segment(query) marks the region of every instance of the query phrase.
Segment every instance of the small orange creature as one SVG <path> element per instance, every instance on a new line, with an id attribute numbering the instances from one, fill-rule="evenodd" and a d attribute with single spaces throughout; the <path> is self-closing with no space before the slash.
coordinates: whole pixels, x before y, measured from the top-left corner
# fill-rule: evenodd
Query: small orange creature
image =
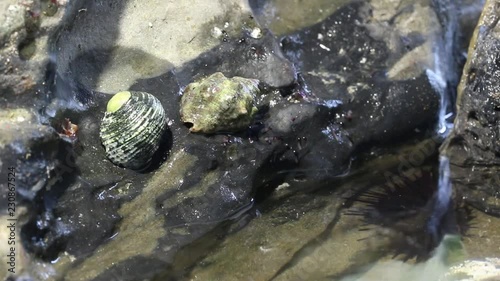
<path id="1" fill-rule="evenodd" d="M 70 119 L 66 117 L 61 125 L 63 132 L 62 136 L 66 136 L 70 138 L 71 139 L 76 139 L 77 137 L 78 126 L 75 124 L 71 123 Z"/>

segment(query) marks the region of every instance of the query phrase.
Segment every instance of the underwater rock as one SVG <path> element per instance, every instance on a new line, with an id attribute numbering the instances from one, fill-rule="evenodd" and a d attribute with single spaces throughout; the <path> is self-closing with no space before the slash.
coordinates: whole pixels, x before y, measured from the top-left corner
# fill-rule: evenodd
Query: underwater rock
<path id="1" fill-rule="evenodd" d="M 250 14 L 251 12 L 247 2 L 242 0 L 230 0 L 222 2 L 209 2 L 201 0 L 186 2 L 165 2 L 156 0 L 148 1 L 148 6 L 139 0 L 121 1 L 109 0 L 104 2 L 73 1 L 71 7 L 67 14 L 68 22 L 59 35 L 56 49 L 57 71 L 71 83 L 79 84 L 87 89 L 110 93 L 114 93 L 128 88 L 140 79 L 151 78 L 191 61 L 203 53 L 215 48 L 228 37 L 239 37 L 243 30 L 251 30 L 256 25 Z M 213 38 L 209 32 L 215 27 L 224 31 L 224 36 Z M 151 5 L 161 5 L 162 9 L 151 9 Z"/>
<path id="2" fill-rule="evenodd" d="M 454 128 L 442 148 L 442 154 L 449 156 L 452 184 L 457 202 L 465 202 L 484 212 L 498 216 L 500 215 L 500 157 L 500 68 L 499 60 L 500 54 L 500 26 L 497 21 L 498 11 L 496 1 L 487 1 L 480 20 L 470 44 L 468 58 L 458 90 L 457 105 L 457 115 Z"/>
<path id="3" fill-rule="evenodd" d="M 217 72 L 199 82 L 193 82 L 186 87 L 181 98 L 180 116 L 182 121 L 188 126 L 191 132 L 212 133 L 220 131 L 238 131 L 250 125 L 257 111 L 256 102 L 257 95 L 260 93 L 258 80 L 239 77 L 227 78 L 221 73 Z"/>
<path id="4" fill-rule="evenodd" d="M 62 99 L 79 102 L 84 107 L 91 103 L 96 92 L 115 93 L 145 79 L 155 78 L 175 69 L 179 84 L 184 85 L 216 72 L 222 72 L 228 77 L 237 76 L 256 79 L 272 87 L 291 86 L 295 80 L 295 68 L 281 53 L 278 40 L 267 30 L 262 30 L 257 36 L 251 33 L 258 28 L 246 1 L 233 0 L 215 4 L 202 1 L 186 3 L 161 3 L 166 9 L 152 11 L 140 1 L 135 0 L 127 2 L 110 0 L 108 5 L 85 1 L 74 1 L 66 15 L 68 22 L 60 31 L 54 45 L 55 55 L 57 62 L 56 69 L 62 81 L 58 81 L 59 93 Z M 220 38 L 213 38 L 210 34 L 214 27 L 221 32 Z M 188 20 L 172 20 L 178 18 L 178 14 L 184 14 Z M 147 17 L 151 22 L 142 20 Z M 137 33 L 146 35 L 138 37 Z"/>
<path id="5" fill-rule="evenodd" d="M 17 5 L 16 1 L 9 0 L 7 1 L 3 1 L 0 5 L 0 21 L 1 19 L 0 26 L 0 45 L 5 44 L 8 38 L 12 33 L 16 31 L 21 30 L 24 25 L 24 17 L 25 9 L 21 5 Z"/>
<path id="6" fill-rule="evenodd" d="M 322 21 L 329 16 L 339 8 L 348 3 L 351 0 L 325 0 L 316 0 L 308 1 L 307 4 L 300 0 L 273 0 L 269 1 L 265 0 L 250 0 L 249 2 L 259 22 L 264 26 L 268 27 L 275 35 L 280 36 L 293 32 L 299 29 L 305 28 Z"/>
<path id="7" fill-rule="evenodd" d="M 458 265 L 453 266 L 450 270 L 446 275 L 447 279 L 444 280 L 469 281 L 487 281 L 496 280 L 500 279 L 500 258 L 487 258 L 483 260 L 467 260 L 462 263 Z"/>
<path id="8" fill-rule="evenodd" d="M 57 1 L 52 4 L 59 7 L 58 12 L 54 14 L 47 14 L 45 8 L 48 1 L 33 0 L 21 3 L 17 1 L 8 0 L 0 2 L 0 88 L 2 95 L 0 95 L 0 106 L 12 107 L 41 108 L 45 103 L 43 92 L 48 85 L 45 79 L 51 75 L 50 60 L 48 48 L 49 41 L 57 29 L 64 12 L 64 6 Z"/>
<path id="9" fill-rule="evenodd" d="M 405 81 L 390 81 L 378 73 L 390 66 L 385 43 L 370 39 L 367 30 L 359 26 L 357 4 L 341 9 L 325 22 L 325 30 L 342 31 L 342 35 L 329 39 L 323 28 L 319 37 L 317 25 L 282 43 L 323 38 L 322 46 L 303 44 L 304 54 L 284 44 L 283 49 L 270 31 L 262 28 L 262 37 L 248 35 L 249 31 L 233 24 L 232 17 L 253 20 L 233 12 L 235 7 L 221 3 L 209 8 L 218 9 L 222 5 L 222 11 L 206 11 L 205 15 L 220 14 L 211 24 L 199 25 L 207 17 L 185 20 L 184 15 L 196 14 L 199 9 L 208 9 L 205 2 L 197 1 L 196 10 L 180 11 L 193 4 L 182 1 L 171 5 L 179 9 L 151 11 L 151 5 L 159 5 L 160 1 L 77 1 L 73 3 L 55 43 L 58 77 L 69 85 L 68 90 L 57 83 L 56 96 L 73 98 L 82 93 L 91 96 L 80 110 L 55 108 L 56 116 L 62 115 L 78 125 L 79 149 L 74 164 L 78 169 L 44 196 L 36 215 L 22 230 L 26 248 L 57 275 L 68 280 L 180 280 L 199 260 L 209 260 L 209 250 L 222 242 L 222 237 L 241 228 L 258 214 L 249 212 L 256 202 L 267 201 L 278 212 L 268 212 L 262 220 L 252 223 L 269 240 L 250 249 L 248 254 L 241 255 L 242 243 L 263 237 L 244 230 L 228 252 L 237 253 L 244 272 L 255 273 L 254 259 L 263 269 L 258 276 L 287 278 L 286 268 L 299 272 L 304 268 L 318 269 L 301 257 L 312 251 L 330 262 L 314 278 L 335 274 L 349 267 L 349 262 L 367 256 L 363 244 L 359 255 L 350 255 L 354 241 L 362 236 L 347 218 L 347 229 L 356 233 L 339 231 L 349 247 L 344 247 L 332 238 L 328 253 L 322 252 L 321 241 L 336 224 L 344 193 L 353 189 L 341 189 L 335 179 L 345 179 L 356 149 L 363 150 L 362 144 L 375 140 L 390 146 L 400 141 L 398 137 L 434 120 L 438 101 L 424 75 Z M 107 159 L 99 138 L 99 122 L 109 97 L 97 92 L 117 88 L 150 93 L 159 99 L 169 120 L 175 120 L 168 130 L 176 141 L 159 162 L 158 170 L 148 174 L 116 166 Z M 191 134 L 181 122 L 179 88 L 216 72 L 258 80 L 273 93 L 273 100 L 255 115 L 248 129 L 226 134 Z M 339 58 L 322 47 L 334 50 L 338 44 L 348 54 Z M 358 51 L 368 54 L 374 49 L 374 58 L 363 63 Z M 330 77 L 349 80 L 345 85 L 328 84 Z M 211 261 L 223 256 L 225 264 L 233 265 L 235 257 L 222 254 Z M 215 26 L 222 30 L 219 38 L 212 38 L 209 32 Z M 332 267 L 332 256 L 341 252 L 342 262 Z M 257 105 L 252 101 L 246 110 L 248 116 Z M 191 32 L 186 32 L 186 21 L 195 24 Z M 270 240 L 278 245 L 273 250 L 265 247 Z M 153 11 L 152 22 L 142 20 Z M 291 51 L 286 54 L 296 65 L 283 56 L 282 50 Z M 320 74 L 315 69 L 326 65 Z M 301 72 L 297 83 L 296 69 Z M 138 33 L 152 35 L 136 37 Z M 41 267 L 31 267 L 31 273 Z"/>
<path id="10" fill-rule="evenodd" d="M 387 184 L 384 172 L 396 170 L 401 163 L 401 159 L 409 158 L 422 148 L 418 145 L 407 147 L 399 147 L 397 153 L 378 158 L 365 164 L 358 170 L 336 181 L 317 183 L 314 192 L 297 192 L 289 182 L 282 184 L 263 202 L 256 206 L 259 215 L 237 232 L 230 234 L 193 267 L 187 278 L 234 280 L 249 278 L 256 280 L 329 280 L 333 276 L 337 279 L 344 274 L 371 264 L 381 257 L 391 257 L 408 252 L 410 248 L 422 246 L 419 240 L 415 246 L 414 234 L 421 235 L 422 224 L 415 225 L 416 219 L 413 212 L 404 219 L 400 216 L 396 219 L 402 228 L 398 231 L 391 230 L 393 220 L 383 229 L 368 227 L 362 216 L 351 216 L 346 213 L 352 208 L 351 202 L 347 199 L 368 189 Z M 406 202 L 413 204 L 422 198 L 415 197 L 396 202 L 404 211 Z M 392 233 L 392 241 L 381 235 Z M 420 177 L 413 186 L 424 184 Z M 403 245 L 397 248 L 393 247 L 396 240 Z M 372 214 L 376 212 L 371 209 L 365 209 Z M 389 204 L 387 208 L 393 208 L 395 204 Z M 238 270 L 229 270 L 237 266 Z M 240 254 L 244 249 L 245 255 Z M 394 252 L 387 251 L 394 248 Z"/>
<path id="11" fill-rule="evenodd" d="M 109 101 L 100 128 L 100 136 L 102 143 L 105 148 L 107 157 L 114 163 L 120 166 L 136 170 L 143 169 L 149 165 L 154 154 L 159 148 L 161 139 L 165 131 L 167 125 L 167 121 L 163 107 L 159 100 L 151 94 L 143 92 L 125 91 L 115 94 Z"/>

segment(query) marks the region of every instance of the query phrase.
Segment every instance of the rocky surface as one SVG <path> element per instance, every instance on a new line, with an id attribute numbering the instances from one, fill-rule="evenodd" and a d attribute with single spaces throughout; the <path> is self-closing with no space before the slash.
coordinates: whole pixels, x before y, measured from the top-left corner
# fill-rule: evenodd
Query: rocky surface
<path id="1" fill-rule="evenodd" d="M 2 90 L 0 101 L 1 106 L 10 106 L 25 107 L 37 109 L 46 97 L 45 86 L 47 70 L 51 60 L 48 54 L 48 48 L 49 42 L 53 37 L 56 27 L 62 16 L 62 12 L 57 12 L 59 8 L 64 9 L 63 1 L 21 1 L 7 0 L 0 3 L 0 86 Z"/>
<path id="2" fill-rule="evenodd" d="M 483 260 L 468 260 L 458 265 L 451 268 L 451 272 L 449 273 L 450 279 L 454 280 L 467 281 L 482 281 L 495 280 L 500 278 L 500 260 L 497 258 L 487 258 Z"/>
<path id="3" fill-rule="evenodd" d="M 500 81 L 497 61 L 500 45 L 498 37 L 500 29 L 497 23 L 498 14 L 496 1 L 487 1 L 470 46 L 468 61 L 464 69 L 458 92 L 457 113 L 454 129 L 442 149 L 444 154 L 450 158 L 452 178 L 457 200 L 470 204 L 480 210 L 497 216 L 500 215 L 500 180 L 499 176 L 500 154 L 499 129 L 500 99 L 498 95 Z"/>
<path id="4" fill-rule="evenodd" d="M 69 19 L 63 26 L 55 48 L 55 54 L 57 62 L 57 71 L 64 77 L 85 88 L 103 92 L 112 93 L 127 89 L 139 79 L 155 77 L 174 67 L 178 67 L 205 52 L 217 46 L 229 36 L 238 35 L 243 31 L 249 34 L 256 25 L 246 1 L 237 0 L 208 2 L 204 1 L 189 2 L 137 1 L 73 1 L 67 15 Z M 163 7 L 159 9 L 151 9 L 152 6 Z"/>
<path id="5" fill-rule="evenodd" d="M 349 0 L 337 0 L 333 1 L 317 0 L 309 1 L 306 6 L 302 1 L 298 0 L 286 1 L 288 0 L 273 0 L 269 1 L 265 0 L 253 0 L 249 2 L 259 22 L 264 26 L 268 27 L 275 35 L 280 36 L 305 28 L 318 23 L 322 21 L 336 11 L 336 10 L 349 2 Z"/>
<path id="6" fill-rule="evenodd" d="M 159 169 L 151 173 L 139 174 L 118 168 L 106 160 L 97 136 L 99 120 L 108 97 L 97 92 L 97 84 L 82 82 L 79 77 L 99 77 L 100 73 L 106 76 L 107 60 L 74 60 L 67 62 L 80 69 L 76 77 L 69 72 L 59 71 L 60 81 L 70 87 L 77 85 L 84 96 L 64 96 L 63 88 L 56 88 L 56 97 L 74 99 L 86 103 L 87 110 L 81 112 L 70 109 L 57 113 L 52 119 L 53 125 L 66 116 L 79 125 L 78 154 L 76 164 L 80 169 L 74 178 L 68 179 L 66 191 L 56 196 L 57 204 L 32 219 L 25 229 L 25 233 L 30 251 L 45 260 L 68 257 L 77 261 L 76 265 L 67 267 L 66 263 L 55 264 L 56 272 L 74 280 L 108 280 L 111 275 L 131 280 L 183 274 L 183 269 L 194 263 L 203 252 L 190 245 L 198 239 L 208 239 L 211 233 L 225 230 L 223 222 L 250 207 L 254 197 L 263 198 L 279 184 L 286 181 L 290 184 L 289 192 L 314 187 L 315 183 L 332 179 L 348 170 L 352 153 L 357 146 L 375 140 L 388 141 L 391 136 L 401 135 L 433 124 L 440 99 L 422 74 L 415 80 L 393 82 L 382 77 L 376 86 L 378 90 L 376 97 L 367 90 L 361 90 L 350 104 L 343 95 L 325 93 L 319 90 L 307 91 L 308 80 L 296 84 L 294 66 L 281 55 L 278 44 L 271 33 L 264 31 L 261 38 L 254 38 L 243 31 L 239 36 L 230 36 L 218 46 L 203 53 L 197 58 L 156 77 L 136 81 L 129 89 L 149 92 L 160 99 L 171 122 L 172 147 L 163 151 L 158 160 Z M 253 124 L 239 134 L 206 136 L 192 134 L 180 121 L 178 92 L 189 83 L 220 70 L 228 77 L 239 76 L 260 79 L 264 84 L 265 97 Z M 380 68 L 388 67 L 385 60 L 388 51 L 383 42 L 373 41 L 382 52 L 373 55 Z M 361 6 L 354 3 L 331 17 L 345 18 L 349 12 L 354 18 Z M 387 116 L 404 116 L 396 127 L 382 121 L 380 111 Z M 324 54 L 320 52 L 313 52 L 304 56 L 304 61 L 316 61 Z M 75 17 L 86 17 L 85 23 L 100 15 L 89 12 L 90 6 L 84 15 L 77 13 Z M 68 44 L 66 32 L 63 28 L 57 46 Z M 147 264 L 142 271 L 134 270 L 131 265 L 140 262 Z M 139 230 L 143 245 L 134 242 Z M 359 32 L 369 39 L 367 29 L 360 28 Z M 84 163 L 100 163 L 90 167 Z M 63 56 L 58 59 L 64 65 Z M 84 65 L 94 63 L 88 68 Z"/>
<path id="7" fill-rule="evenodd" d="M 15 234 L 17 260 L 16 267 L 18 273 L 29 264 L 30 257 L 25 253 L 21 243 L 21 227 L 28 213 L 35 212 L 38 208 L 25 202 L 40 202 L 40 192 L 75 168 L 67 163 L 67 157 L 73 155 L 64 153 L 69 146 L 57 134 L 63 130 L 60 126 L 56 128 L 40 122 L 38 111 L 46 101 L 47 95 L 46 77 L 50 75 L 51 62 L 48 51 L 48 46 L 62 16 L 64 5 L 63 1 L 14 1 L 8 0 L 0 2 L 0 156 L 0 172 L 7 177 L 10 168 L 14 168 L 16 173 L 15 183 L 17 194 L 14 218 L 18 219 Z M 6 241 L 12 235 L 7 227 L 7 218 L 12 218 L 7 212 L 14 209 L 7 209 L 7 198 L 9 187 L 6 179 L 0 183 L 0 194 L 1 240 L 6 242 L 1 246 L 2 253 L 9 253 L 9 246 Z M 0 269 L 0 279 L 4 279 L 8 273 L 6 254 L 2 254 Z"/>
<path id="8" fill-rule="evenodd" d="M 423 147 L 419 145 L 412 145 L 400 150 L 398 154 L 369 162 L 365 167 L 349 176 L 327 184 L 316 186 L 317 190 L 311 193 L 290 195 L 290 185 L 286 184 L 281 185 L 266 202 L 260 205 L 258 209 L 261 215 L 250 222 L 247 226 L 236 233 L 230 235 L 208 255 L 198 263 L 187 278 L 189 280 L 208 280 L 219 277 L 223 280 L 232 280 L 247 277 L 257 280 L 329 280 L 366 266 L 386 255 L 413 255 L 411 243 L 405 244 L 405 240 L 413 239 L 423 226 L 416 219 L 402 213 L 399 222 L 401 229 L 394 227 L 394 221 L 385 225 L 379 220 L 375 219 L 381 228 L 367 226 L 367 222 L 357 212 L 367 207 L 355 198 L 369 190 L 375 190 L 389 184 L 383 174 L 388 171 L 397 172 L 400 159 L 410 158 Z M 415 186 L 429 183 L 425 170 L 416 173 L 409 182 L 415 181 Z M 368 207 L 367 212 L 375 213 L 392 203 L 385 200 L 379 207 Z M 389 252 L 380 249 L 389 249 L 391 243 L 401 243 L 406 245 L 400 245 L 401 252 Z M 432 188 L 421 194 L 429 200 L 433 193 Z M 433 157 L 437 151 L 436 147 L 427 157 Z M 424 211 L 426 202 L 418 207 L 420 211 Z M 406 190 L 409 186 L 401 185 L 397 189 Z M 245 252 L 241 253 L 241 245 L 244 245 Z M 394 196 L 399 197 L 404 196 L 404 192 Z M 406 171 L 410 176 L 413 171 Z M 235 267 L 239 270 L 229 270 Z"/>
<path id="9" fill-rule="evenodd" d="M 424 260 L 439 241 L 421 233 L 431 214 L 437 172 L 428 163 L 435 160 L 438 138 L 429 138 L 435 130 L 441 95 L 453 84 L 454 74 L 442 74 L 456 66 L 446 43 L 453 20 L 428 1 L 336 1 L 313 1 L 297 16 L 303 1 L 230 1 L 186 1 L 166 3 L 159 1 L 74 1 L 54 14 L 61 24 L 31 36 L 48 41 L 54 64 L 49 64 L 47 48 L 35 68 L 37 54 L 28 59 L 32 44 L 6 43 L 13 57 L 35 71 L 36 88 L 21 90 L 6 82 L 0 86 L 17 95 L 15 101 L 31 110 L 0 116 L 3 121 L 13 119 L 17 136 L 22 149 L 15 157 L 29 154 L 36 167 L 24 162 L 21 174 L 28 182 L 23 190 L 29 203 L 20 237 L 29 257 L 22 276 L 40 280 L 158 280 L 190 278 L 204 280 L 219 278 L 226 280 L 249 278 L 287 280 L 301 278 L 319 280 L 339 277 L 392 254 Z M 159 98 L 169 121 L 169 141 L 160 147 L 149 170 L 140 172 L 120 168 L 107 160 L 99 138 L 99 125 L 111 93 L 120 90 L 145 91 Z M 190 133 L 180 118 L 180 99 L 186 85 L 215 73 L 260 80 L 261 95 L 252 124 L 238 132 L 222 132 L 208 135 Z M 24 32 L 16 10 L 9 10 L 8 29 L 1 29 L 2 39 Z M 39 2 L 48 17 L 53 12 L 52 0 Z M 34 89 L 43 89 L 40 99 L 33 99 Z M 63 130 L 72 124 L 78 125 L 78 132 Z M 4 145 L 0 150 L 2 157 L 13 145 Z M 1 137 L 0 141 L 17 143 L 15 138 Z M 367 225 L 371 226 L 368 232 L 357 231 Z M 415 193 L 415 186 L 427 186 Z M 376 194 L 374 201 L 365 199 Z"/>

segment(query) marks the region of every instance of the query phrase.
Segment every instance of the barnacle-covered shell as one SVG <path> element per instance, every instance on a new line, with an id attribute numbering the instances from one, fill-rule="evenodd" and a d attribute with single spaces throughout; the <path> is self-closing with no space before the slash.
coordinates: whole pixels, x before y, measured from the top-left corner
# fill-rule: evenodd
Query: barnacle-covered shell
<path id="1" fill-rule="evenodd" d="M 248 79 L 240 77 L 226 78 L 222 73 L 217 72 L 199 82 L 190 83 L 185 89 L 181 101 L 180 115 L 183 122 L 189 125 L 192 132 L 213 133 L 219 131 L 235 131 L 240 130 L 250 125 L 257 110 L 255 103 L 256 96 L 259 92 L 258 85 L 259 81 L 255 79 Z"/>
<path id="2" fill-rule="evenodd" d="M 150 162 L 153 155 L 159 147 L 162 136 L 165 131 L 167 122 L 164 110 L 159 100 L 151 94 L 143 92 L 132 92 L 126 91 L 115 94 L 110 100 L 107 105 L 107 110 L 102 121 L 100 129 L 100 135 L 101 141 L 105 149 L 106 156 L 114 163 L 120 166 L 132 169 L 137 170 L 147 167 Z"/>

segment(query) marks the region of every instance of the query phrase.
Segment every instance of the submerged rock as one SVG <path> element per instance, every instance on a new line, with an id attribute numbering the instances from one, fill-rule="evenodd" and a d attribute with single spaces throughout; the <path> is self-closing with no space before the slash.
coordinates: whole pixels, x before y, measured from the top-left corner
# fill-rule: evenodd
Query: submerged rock
<path id="1" fill-rule="evenodd" d="M 199 82 L 194 82 L 188 85 L 185 89 L 182 96 L 180 110 L 180 115 L 181 119 L 189 128 L 190 132 L 213 133 L 220 131 L 237 131 L 249 126 L 252 122 L 253 118 L 257 112 L 256 102 L 257 96 L 260 93 L 258 80 L 239 77 L 227 78 L 221 73 L 217 72 Z"/>
<path id="2" fill-rule="evenodd" d="M 269 28 L 272 32 L 278 36 L 285 35 L 296 30 L 308 27 L 322 21 L 338 9 L 349 2 L 351 0 L 309 0 L 306 5 L 302 0 L 270 0 L 250 0 L 249 2 L 257 18 L 261 24 Z"/>
<path id="3" fill-rule="evenodd" d="M 445 280 L 466 281 L 487 281 L 496 280 L 500 279 L 500 258 L 487 258 L 483 260 L 467 260 L 460 264 L 452 267 Z"/>
<path id="4" fill-rule="evenodd" d="M 80 85 L 87 89 L 110 93 L 118 92 L 128 88 L 140 79 L 152 78 L 172 69 L 179 67 L 217 46 L 224 40 L 240 35 L 242 31 L 250 32 L 256 25 L 250 14 L 251 12 L 247 2 L 242 0 L 230 0 L 222 2 L 208 2 L 203 0 L 174 2 L 166 2 L 155 0 L 145 2 L 140 0 L 120 1 L 109 0 L 104 2 L 73 1 L 66 17 L 70 18 L 58 36 L 56 57 L 58 62 L 57 71 L 69 81 Z M 224 31 L 224 36 L 213 38 L 209 32 L 215 27 Z M 160 5 L 162 9 L 151 9 L 151 5 Z"/>
<path id="5" fill-rule="evenodd" d="M 50 275 L 71 280 L 165 280 L 183 276 L 229 233 L 235 232 L 254 217 L 244 215 L 257 202 L 268 202 L 271 210 L 249 227 L 278 245 L 271 253 L 266 245 L 253 247 L 247 255 L 238 257 L 247 273 L 256 270 L 247 259 L 257 257 L 259 268 L 269 265 L 258 276 L 286 278 L 308 267 L 309 259 L 300 259 L 311 250 L 320 258 L 326 257 L 314 239 L 330 233 L 342 207 L 340 198 L 349 188 L 342 189 L 336 181 L 349 173 L 357 151 L 363 151 L 375 144 L 389 147 L 434 125 L 439 99 L 421 69 L 402 79 L 389 79 L 384 74 L 400 56 L 393 57 L 387 42 L 373 38 L 368 27 L 360 24 L 365 16 L 359 2 L 349 4 L 315 25 L 290 35 L 280 43 L 270 31 L 254 32 L 251 16 L 242 17 L 240 1 L 213 5 L 198 1 L 195 10 L 188 9 L 194 4 L 183 1 L 165 5 L 176 9 L 150 10 L 158 1 L 110 1 L 92 2 L 74 1 L 53 47 L 57 50 L 57 84 L 47 96 L 53 100 L 44 117 L 54 124 L 66 117 L 78 125 L 78 142 L 69 149 L 75 170 L 45 193 L 35 214 L 22 229 L 24 245 L 41 266 L 27 267 L 33 276 L 39 276 L 39 267 L 51 268 Z M 109 96 L 98 92 L 117 88 L 150 93 L 162 102 L 167 120 L 172 120 L 168 139 L 176 141 L 158 149 L 152 170 L 141 173 L 118 167 L 107 160 L 99 139 L 99 121 Z M 243 115 L 219 128 L 220 123 L 200 122 L 208 131 L 219 134 L 190 134 L 181 121 L 181 105 L 184 100 L 179 94 L 184 87 L 198 96 L 188 84 L 216 72 L 216 79 L 235 82 L 224 77 L 244 76 L 248 92 L 240 99 Z M 239 239 L 227 240 L 227 252 L 241 254 L 243 242 L 260 238 L 251 231 L 237 232 Z M 324 277 L 348 269 L 350 265 L 346 254 L 343 263 L 312 276 Z M 206 257 L 207 261 L 227 259 L 222 262 L 229 265 L 236 258 L 221 250 L 218 256 Z M 200 98 L 190 110 L 191 115 L 199 114 L 201 107 L 215 104 Z M 331 239 L 328 253 L 351 250 Z M 266 89 L 265 105 L 255 103 L 258 87 Z M 197 15 L 188 31 L 182 15 Z M 307 191 L 317 190 L 320 185 L 329 196 Z M 293 233 L 295 229 L 301 239 L 276 233 Z M 349 242 L 362 234 L 341 236 Z M 149 12 L 154 14 L 151 22 L 143 22 Z M 243 21 L 242 25 L 233 25 L 233 17 Z M 82 106 L 57 101 L 75 101 Z M 370 154 L 379 157 L 377 148 Z M 201 18 L 196 12 L 205 9 Z M 223 130 L 239 130 L 225 134 Z M 135 34 L 150 34 L 141 38 Z M 169 21 L 182 18 L 182 22 Z"/>

